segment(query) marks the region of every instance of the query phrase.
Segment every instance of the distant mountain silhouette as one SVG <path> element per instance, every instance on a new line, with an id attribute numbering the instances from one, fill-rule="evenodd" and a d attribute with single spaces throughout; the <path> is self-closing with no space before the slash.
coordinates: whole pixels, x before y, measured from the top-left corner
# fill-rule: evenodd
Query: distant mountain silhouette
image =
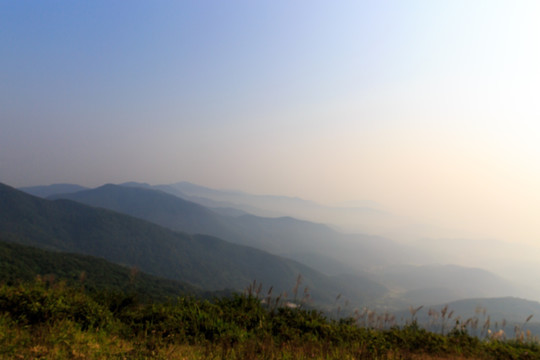
<path id="1" fill-rule="evenodd" d="M 239 191 L 214 189 L 183 181 L 173 184 L 152 186 L 155 188 L 211 208 L 216 207 L 222 207 L 235 208 L 258 216 L 273 217 L 290 216 L 296 218 L 315 222 L 335 225 L 349 232 L 373 233 L 380 234 L 385 231 L 404 227 L 403 220 L 379 208 L 369 206 L 381 206 L 371 201 L 349 202 L 343 205 L 333 206 L 328 206 L 296 197 L 269 195 L 256 195 Z"/>
<path id="2" fill-rule="evenodd" d="M 193 234 L 197 233 L 218 236 L 228 240 L 233 234 L 220 215 L 198 204 L 184 200 L 166 193 L 148 188 L 107 184 L 97 188 L 68 194 L 60 194 L 49 197 L 49 199 L 69 199 L 88 205 L 107 209 L 130 215 L 145 220 L 176 230 Z"/>
<path id="3" fill-rule="evenodd" d="M 171 229 L 191 233 L 199 233 L 212 235 L 239 244 L 251 246 L 280 255 L 286 256 L 309 264 L 326 273 L 330 275 L 335 275 L 352 270 L 356 272 L 397 263 L 415 261 L 422 259 L 422 254 L 415 250 L 381 237 L 358 234 L 342 234 L 325 225 L 288 217 L 269 218 L 252 215 L 224 215 L 198 204 L 164 192 L 143 187 L 131 187 L 108 184 L 98 188 L 75 193 L 55 195 L 51 199 L 65 198 L 93 206 L 106 208 L 153 222 Z M 328 257 L 327 261 L 319 261 L 324 257 Z M 326 267 L 330 262 L 334 262 L 332 266 Z M 340 269 L 337 263 L 343 263 Z"/>

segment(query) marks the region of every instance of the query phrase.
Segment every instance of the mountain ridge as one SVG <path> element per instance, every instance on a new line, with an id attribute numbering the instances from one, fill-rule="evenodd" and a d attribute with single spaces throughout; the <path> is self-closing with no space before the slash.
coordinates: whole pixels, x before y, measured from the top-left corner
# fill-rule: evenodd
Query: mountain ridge
<path id="1" fill-rule="evenodd" d="M 192 233 L 202 233 L 222 238 L 228 241 L 243 245 L 252 246 L 281 256 L 290 254 L 315 253 L 324 256 L 333 251 L 339 251 L 347 262 L 343 268 L 355 268 L 360 271 L 377 266 L 389 265 L 401 260 L 409 261 L 409 258 L 421 259 L 417 251 L 398 244 L 390 240 L 375 236 L 358 234 L 342 234 L 326 225 L 298 219 L 288 216 L 275 217 L 271 218 L 248 214 L 233 217 L 224 216 L 201 205 L 157 189 L 142 188 L 108 184 L 100 187 L 69 194 L 60 194 L 50 197 L 50 199 L 64 198 L 81 202 L 93 206 L 103 207 L 143 219 L 177 231 Z M 337 275 L 327 270 L 320 269 L 330 275 Z"/>
<path id="2" fill-rule="evenodd" d="M 89 189 L 88 187 L 81 186 L 76 184 L 64 183 L 58 183 L 49 185 L 41 186 L 36 186 L 22 187 L 17 189 L 29 194 L 40 197 L 45 198 L 52 195 L 62 193 L 69 193 L 76 192 Z"/>

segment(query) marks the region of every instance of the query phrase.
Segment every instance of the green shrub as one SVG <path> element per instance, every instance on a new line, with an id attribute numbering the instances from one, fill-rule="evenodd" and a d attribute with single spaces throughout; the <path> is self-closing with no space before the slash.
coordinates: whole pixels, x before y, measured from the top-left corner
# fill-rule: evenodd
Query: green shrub
<path id="1" fill-rule="evenodd" d="M 34 281 L 36 282 L 22 284 L 15 286 L 0 285 L 0 309 L 9 314 L 15 320 L 24 324 L 36 324 L 66 319 L 70 319 L 81 325 L 83 329 L 101 327 L 110 324 L 113 320 L 110 311 L 79 290 L 68 286 L 62 283 L 50 285 L 42 281 Z"/>
<path id="2" fill-rule="evenodd" d="M 71 287 L 61 283 L 51 285 L 42 281 L 37 281 L 14 286 L 0 285 L 0 358 L 7 358 L 78 358 L 159 358 L 168 359 L 195 358 L 251 359 L 256 358 L 279 359 L 304 359 L 308 358 L 331 359 L 386 359 L 411 358 L 540 359 L 540 346 L 531 340 L 480 340 L 457 328 L 447 334 L 435 333 L 420 327 L 414 322 L 408 326 L 379 329 L 360 327 L 353 318 L 331 320 L 318 311 L 298 308 L 280 307 L 269 309 L 253 296 L 236 295 L 211 301 L 189 297 L 180 298 L 163 303 L 138 303 L 136 296 L 116 291 L 107 291 L 89 294 L 81 287 Z"/>

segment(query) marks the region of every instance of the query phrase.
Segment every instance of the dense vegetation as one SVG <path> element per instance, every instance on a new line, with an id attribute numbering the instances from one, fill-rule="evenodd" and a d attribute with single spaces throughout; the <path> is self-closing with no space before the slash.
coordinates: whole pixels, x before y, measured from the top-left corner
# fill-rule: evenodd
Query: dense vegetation
<path id="1" fill-rule="evenodd" d="M 329 320 L 317 311 L 283 306 L 276 298 L 262 303 L 254 293 L 216 299 L 212 301 L 186 297 L 164 302 L 140 303 L 130 295 L 89 291 L 60 282 L 38 280 L 17 285 L 0 285 L 0 358 L 71 358 L 78 359 L 123 358 L 201 359 L 205 358 L 242 359 L 264 358 L 269 359 L 412 359 L 416 358 L 533 359 L 540 358 L 540 348 L 537 343 L 523 339 L 504 341 L 471 337 L 466 332 L 455 329 L 444 335 L 426 331 L 413 323 L 401 328 L 378 329 L 358 326 L 356 319 Z"/>
<path id="2" fill-rule="evenodd" d="M 0 241 L 0 283 L 15 285 L 22 281 L 33 281 L 38 275 L 48 281 L 60 280 L 65 281 L 68 285 L 81 286 L 88 291 L 100 291 L 105 290 L 132 294 L 142 301 L 162 301 L 169 298 L 189 294 L 203 296 L 208 296 L 212 293 L 205 293 L 200 289 L 185 283 L 149 275 L 135 268 L 122 266 L 95 257 L 77 254 L 54 252 L 9 242 Z"/>

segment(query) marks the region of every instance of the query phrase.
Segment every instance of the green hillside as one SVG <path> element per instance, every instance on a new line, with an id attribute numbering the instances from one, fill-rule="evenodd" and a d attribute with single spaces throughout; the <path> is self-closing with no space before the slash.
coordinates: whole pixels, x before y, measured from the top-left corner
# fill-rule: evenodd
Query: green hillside
<path id="1" fill-rule="evenodd" d="M 126 292 L 136 294 L 141 299 L 159 301 L 189 294 L 201 296 L 205 294 L 199 288 L 180 282 L 161 278 L 146 274 L 136 269 L 118 265 L 99 258 L 85 255 L 55 252 L 9 242 L 0 241 L 0 283 L 11 284 L 17 284 L 22 282 L 33 281 L 38 275 L 51 282 L 65 281 L 69 284 L 76 286 L 82 286 L 86 289 L 93 291 L 109 291 Z"/>

